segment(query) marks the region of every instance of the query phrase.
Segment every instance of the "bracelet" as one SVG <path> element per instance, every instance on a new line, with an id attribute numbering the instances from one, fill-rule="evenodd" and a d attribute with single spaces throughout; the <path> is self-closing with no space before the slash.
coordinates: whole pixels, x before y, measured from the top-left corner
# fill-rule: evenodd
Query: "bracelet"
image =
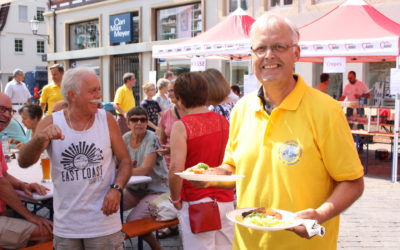
<path id="1" fill-rule="evenodd" d="M 181 202 L 181 198 L 180 198 L 177 200 L 172 200 L 171 196 L 170 198 L 169 196 L 169 201 L 173 204 L 177 204 Z"/>

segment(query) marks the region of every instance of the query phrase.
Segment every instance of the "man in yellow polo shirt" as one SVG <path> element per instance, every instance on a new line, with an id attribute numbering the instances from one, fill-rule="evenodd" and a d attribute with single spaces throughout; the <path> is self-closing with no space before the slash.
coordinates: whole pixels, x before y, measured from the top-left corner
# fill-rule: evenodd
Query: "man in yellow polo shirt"
<path id="1" fill-rule="evenodd" d="M 135 101 L 134 94 L 132 88 L 135 86 L 136 80 L 134 73 L 127 72 L 123 75 L 123 79 L 124 83 L 122 86 L 117 89 L 114 99 L 114 107 L 118 115 L 117 120 L 122 135 L 128 131 L 129 131 L 126 120 L 126 114 L 131 108 L 135 107 Z"/>
<path id="2" fill-rule="evenodd" d="M 334 99 L 307 85 L 301 76 L 293 73 L 294 64 L 300 57 L 299 36 L 297 28 L 287 19 L 275 14 L 264 14 L 252 26 L 251 35 L 253 70 L 261 86 L 258 92 L 244 97 L 236 105 L 231 115 L 229 140 L 227 144 L 223 165 L 213 170 L 222 173 L 228 171 L 245 176 L 236 183 L 237 208 L 265 207 L 285 210 L 296 213 L 298 217 L 312 219 L 326 228 L 326 234 L 322 237 L 318 236 L 310 237 L 303 225 L 284 230 L 269 232 L 255 230 L 239 225 L 235 225 L 235 239 L 232 249 L 277 249 L 326 250 L 336 249 L 339 226 L 339 214 L 353 203 L 363 193 L 363 170 L 348 125 L 341 107 Z M 221 183 L 210 183 L 203 183 L 204 186 L 225 186 Z M 234 183 L 224 185 L 234 187 Z"/>
<path id="3" fill-rule="evenodd" d="M 65 100 L 61 92 L 61 85 L 63 77 L 64 71 L 64 70 L 63 66 L 59 64 L 56 64 L 50 67 L 50 71 L 52 76 L 53 83 L 49 84 L 47 84 L 44 88 L 43 86 L 42 93 L 40 99 L 40 105 L 44 113 L 47 106 L 47 113 L 48 115 L 52 113 L 53 111 L 53 105 L 57 102 L 61 100 Z"/>

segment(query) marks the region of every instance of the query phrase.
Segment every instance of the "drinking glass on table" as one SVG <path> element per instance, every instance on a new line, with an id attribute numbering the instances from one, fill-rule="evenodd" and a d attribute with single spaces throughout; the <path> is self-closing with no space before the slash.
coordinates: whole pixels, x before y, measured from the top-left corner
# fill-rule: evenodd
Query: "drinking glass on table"
<path id="1" fill-rule="evenodd" d="M 43 152 L 40 157 L 42 170 L 43 175 L 42 182 L 44 183 L 51 182 L 50 169 L 50 160 L 48 155 L 47 152 Z"/>

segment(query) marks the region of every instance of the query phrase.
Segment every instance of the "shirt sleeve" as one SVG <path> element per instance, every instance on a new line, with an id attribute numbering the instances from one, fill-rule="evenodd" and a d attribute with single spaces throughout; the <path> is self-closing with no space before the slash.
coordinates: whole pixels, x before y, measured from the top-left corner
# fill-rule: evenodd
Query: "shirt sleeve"
<path id="1" fill-rule="evenodd" d="M 233 143 L 236 139 L 236 130 L 235 128 L 239 125 L 240 127 L 240 119 L 238 119 L 239 115 L 237 114 L 237 110 L 234 109 L 232 113 L 231 112 L 231 117 L 229 129 L 229 136 L 225 150 L 223 162 L 223 164 L 227 164 L 235 168 L 236 168 L 236 164 L 234 159 L 233 156 L 235 149 L 235 145 L 234 147 Z"/>
<path id="2" fill-rule="evenodd" d="M 323 137 L 320 150 L 321 152 L 322 159 L 331 177 L 337 181 L 353 180 L 362 177 L 364 172 L 363 167 L 360 161 L 358 154 L 354 145 L 354 141 L 345 116 L 340 107 L 339 106 L 332 110 L 330 120 L 324 123 L 326 125 L 324 129 L 325 132 Z M 340 149 L 341 153 L 337 150 Z"/>
<path id="3" fill-rule="evenodd" d="M 28 99 L 32 97 L 32 96 L 30 92 L 25 83 L 23 83 L 25 88 L 25 93 L 27 97 L 25 98 Z"/>
<path id="4" fill-rule="evenodd" d="M 12 98 L 12 87 L 10 83 L 7 83 L 5 89 L 4 93 L 11 98 Z"/>
<path id="5" fill-rule="evenodd" d="M 369 93 L 369 90 L 365 83 L 363 83 L 363 94 L 365 94 Z"/>
<path id="6" fill-rule="evenodd" d="M 47 92 L 48 93 L 47 89 L 49 88 L 45 87 L 42 89 L 42 92 L 40 98 L 40 103 L 43 103 L 44 104 L 48 102 L 48 96 Z"/>
<path id="7" fill-rule="evenodd" d="M 114 103 L 119 104 L 121 104 L 123 99 L 123 94 L 120 88 L 118 88 L 115 95 L 114 99 Z"/>
<path id="8" fill-rule="evenodd" d="M 159 143 L 157 138 L 155 134 L 149 131 L 147 131 L 147 137 L 146 144 L 144 152 L 145 157 L 149 154 L 155 152 L 158 148 Z"/>

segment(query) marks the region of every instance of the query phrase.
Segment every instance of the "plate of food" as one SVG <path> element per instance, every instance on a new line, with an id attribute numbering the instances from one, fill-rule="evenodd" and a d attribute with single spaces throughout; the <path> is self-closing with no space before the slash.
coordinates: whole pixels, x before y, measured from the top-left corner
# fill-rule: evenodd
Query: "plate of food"
<path id="1" fill-rule="evenodd" d="M 274 231 L 283 230 L 303 224 L 303 219 L 296 219 L 295 214 L 291 212 L 278 209 L 264 208 L 241 208 L 243 209 L 238 209 L 228 212 L 226 215 L 229 220 L 237 224 L 250 228 L 258 230 L 267 231 Z"/>
<path id="2" fill-rule="evenodd" d="M 211 168 L 206 164 L 204 163 L 200 163 L 182 172 L 176 173 L 174 173 L 184 179 L 192 181 L 210 181 L 225 182 L 229 182 L 236 181 L 244 177 L 243 175 L 221 174 L 208 174 L 205 172 Z"/>

